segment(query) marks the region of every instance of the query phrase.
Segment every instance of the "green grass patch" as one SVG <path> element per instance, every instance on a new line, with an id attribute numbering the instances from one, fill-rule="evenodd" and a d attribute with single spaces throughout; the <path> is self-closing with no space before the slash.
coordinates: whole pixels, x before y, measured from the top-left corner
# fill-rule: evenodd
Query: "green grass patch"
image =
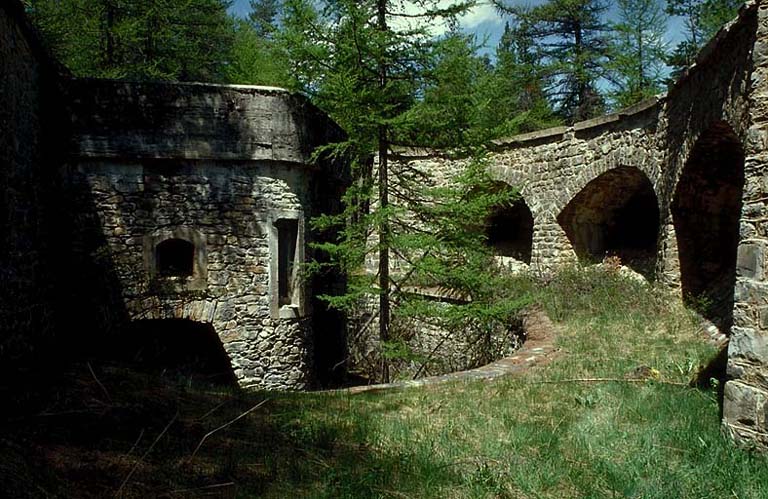
<path id="1" fill-rule="evenodd" d="M 733 446 L 721 433 L 717 392 L 684 386 L 717 352 L 703 340 L 692 317 L 665 292 L 609 272 L 567 270 L 536 290 L 537 298 L 558 326 L 559 359 L 517 377 L 357 395 L 344 393 L 316 394 L 238 393 L 174 383 L 105 366 L 95 370 L 109 398 L 84 367 L 75 369 L 45 414 L 7 422 L 0 448 L 4 469 L 3 490 L 22 498 L 25 484 L 35 481 L 34 494 L 25 496 L 112 497 L 120 487 L 124 497 L 162 497 L 501 498 L 633 497 L 638 498 L 768 498 L 768 458 Z M 639 383 L 626 382 L 625 376 L 640 365 L 658 370 L 658 377 Z M 191 457 L 203 436 L 237 417 L 267 397 L 269 402 L 210 436 Z M 606 382 L 573 381 L 587 378 L 611 378 Z"/>

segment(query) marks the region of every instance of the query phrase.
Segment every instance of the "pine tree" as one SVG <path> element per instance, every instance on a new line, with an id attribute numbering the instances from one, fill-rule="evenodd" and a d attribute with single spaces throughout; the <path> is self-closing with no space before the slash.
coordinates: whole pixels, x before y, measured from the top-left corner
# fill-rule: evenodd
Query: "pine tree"
<path id="1" fill-rule="evenodd" d="M 29 14 L 59 59 L 77 75 L 114 78 L 219 81 L 224 81 L 224 68 L 231 49 L 233 34 L 232 23 L 227 13 L 231 0 L 189 0 L 183 3 L 172 0 L 30 0 Z"/>
<path id="2" fill-rule="evenodd" d="M 548 98 L 556 104 L 558 113 L 568 123 L 590 118 L 604 113 L 604 103 L 597 83 L 606 76 L 608 57 L 608 26 L 603 18 L 608 6 L 603 0 L 551 0 L 535 7 L 520 7 L 507 4 L 504 0 L 494 0 L 499 9 L 514 16 L 527 29 L 545 68 L 545 76 L 551 84 L 546 89 Z"/>
<path id="3" fill-rule="evenodd" d="M 617 108 L 627 107 L 662 91 L 664 65 L 667 57 L 665 40 L 666 20 L 657 0 L 618 0 L 619 20 L 614 26 L 614 35 L 611 45 L 611 79 L 616 89 L 612 92 L 612 98 Z"/>

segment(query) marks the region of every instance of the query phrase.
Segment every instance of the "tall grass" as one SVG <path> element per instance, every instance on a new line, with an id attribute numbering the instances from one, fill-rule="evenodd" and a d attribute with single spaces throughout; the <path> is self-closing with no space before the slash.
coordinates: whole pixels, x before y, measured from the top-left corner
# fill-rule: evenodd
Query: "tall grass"
<path id="1" fill-rule="evenodd" d="M 234 394 L 132 381 L 123 373 L 100 371 L 102 384 L 111 392 L 114 408 L 96 417 L 47 420 L 44 429 L 27 421 L 26 434 L 38 436 L 34 447 L 45 449 L 47 471 L 53 469 L 58 481 L 44 481 L 47 492 L 97 497 L 112 494 L 176 410 L 179 418 L 123 489 L 127 496 L 194 497 L 210 490 L 202 487 L 224 483 L 237 497 L 400 498 L 569 498 L 573 497 L 698 498 L 768 498 L 768 458 L 733 446 L 720 432 L 717 392 L 687 387 L 688 380 L 717 352 L 703 340 L 689 314 L 666 292 L 610 272 L 576 269 L 563 272 L 536 290 L 537 298 L 557 324 L 560 356 L 548 365 L 535 368 L 523 375 L 494 381 L 457 383 L 397 391 L 354 395 L 346 393 L 302 394 Z M 189 456 L 203 435 L 240 414 L 267 396 L 269 403 L 209 438 L 193 460 Z M 639 383 L 624 379 L 640 365 L 657 370 L 659 375 Z M 578 381 L 603 377 L 616 381 Z M 88 393 L 97 394 L 100 388 L 91 386 Z M 142 429 L 146 436 L 134 445 Z M 519 286 L 533 286 L 531 279 Z"/>

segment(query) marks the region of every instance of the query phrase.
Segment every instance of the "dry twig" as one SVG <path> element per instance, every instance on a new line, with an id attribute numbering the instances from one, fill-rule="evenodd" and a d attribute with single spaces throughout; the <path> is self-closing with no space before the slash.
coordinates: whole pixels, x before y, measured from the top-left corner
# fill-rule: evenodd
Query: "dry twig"
<path id="1" fill-rule="evenodd" d="M 153 442 L 148 449 L 135 464 L 118 489 L 114 497 L 120 497 L 123 489 L 128 482 L 139 466 L 160 440 L 179 416 L 178 410 L 173 417 Z"/>
<path id="2" fill-rule="evenodd" d="M 235 418 L 228 422 L 209 432 L 205 435 L 203 437 L 189 458 L 190 460 L 194 458 L 204 442 L 209 437 L 215 433 L 229 426 L 247 415 L 263 405 L 271 399 L 267 398 L 257 404 Z"/>
<path id="3" fill-rule="evenodd" d="M 111 397 L 105 386 L 102 384 L 96 375 L 90 363 L 86 362 L 87 366 L 93 378 L 96 382 L 107 398 L 107 399 L 111 404 L 112 400 Z"/>

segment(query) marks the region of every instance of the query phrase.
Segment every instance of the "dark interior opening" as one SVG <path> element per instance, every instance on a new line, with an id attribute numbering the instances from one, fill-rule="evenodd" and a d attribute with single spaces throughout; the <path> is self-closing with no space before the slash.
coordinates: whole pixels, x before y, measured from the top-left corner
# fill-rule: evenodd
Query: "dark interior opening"
<path id="1" fill-rule="evenodd" d="M 294 266 L 296 254 L 298 231 L 298 220 L 294 219 L 280 219 L 275 222 L 278 232 L 278 278 L 279 300 L 280 305 L 289 305 L 293 303 L 294 279 Z"/>
<path id="2" fill-rule="evenodd" d="M 584 262 L 602 261 L 606 257 L 618 257 L 622 263 L 648 278 L 652 278 L 655 267 L 660 218 L 657 198 L 651 183 L 644 173 L 637 168 L 621 166 L 602 174 L 587 184 L 568 204 L 558 216 L 558 222 L 566 233 L 579 259 Z"/>
<path id="3" fill-rule="evenodd" d="M 530 210 L 524 201 L 521 199 L 511 205 L 496 208 L 488 219 L 486 225 L 487 242 L 493 249 L 495 255 L 512 257 L 518 260 L 530 264 L 532 247 L 534 220 Z"/>
<path id="4" fill-rule="evenodd" d="M 739 239 L 739 221 L 741 210 L 744 179 L 744 153 L 740 142 L 728 124 L 719 122 L 700 136 L 693 148 L 679 180 L 671 208 L 678 246 L 683 298 L 685 302 L 715 324 L 723 333 L 728 334 L 733 322 L 733 297 L 736 275 L 736 258 Z"/>
<path id="5" fill-rule="evenodd" d="M 169 276 L 189 276 L 193 275 L 194 250 L 194 246 L 191 242 L 181 239 L 169 239 L 159 243 L 156 248 L 157 270 L 160 275 Z"/>
<path id="6" fill-rule="evenodd" d="M 184 319 L 168 319 L 166 320 L 140 320 L 129 323 L 120 334 L 114 346 L 116 360 L 124 362 L 139 370 L 162 373 L 187 378 L 192 378 L 203 382 L 236 386 L 236 379 L 228 356 L 219 337 L 216 333 L 212 325 Z"/>

